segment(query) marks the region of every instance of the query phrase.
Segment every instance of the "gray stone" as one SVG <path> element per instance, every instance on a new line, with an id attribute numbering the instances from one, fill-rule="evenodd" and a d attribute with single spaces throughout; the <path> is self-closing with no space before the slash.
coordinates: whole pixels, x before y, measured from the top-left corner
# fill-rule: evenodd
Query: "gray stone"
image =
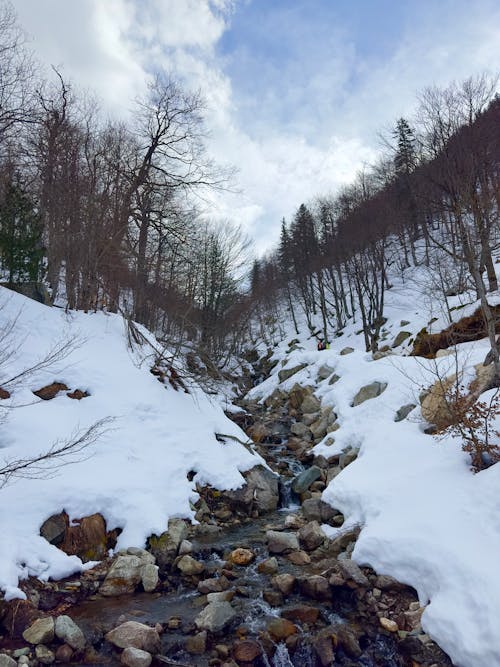
<path id="1" fill-rule="evenodd" d="M 302 416 L 302 420 L 301 418 L 302 423 L 309 427 L 312 424 L 316 421 L 317 421 L 320 416 L 320 413 L 316 412 L 312 413 L 304 413 Z"/>
<path id="2" fill-rule="evenodd" d="M 342 452 L 339 458 L 339 468 L 342 470 L 354 461 L 358 457 L 359 451 L 357 448 L 351 448 Z"/>
<path id="3" fill-rule="evenodd" d="M 296 422 L 291 425 L 290 430 L 291 433 L 299 438 L 310 440 L 311 436 L 311 432 L 308 426 L 302 422 Z"/>
<path id="4" fill-rule="evenodd" d="M 23 638 L 28 642 L 35 645 L 40 644 L 49 643 L 53 641 L 54 637 L 54 621 L 52 617 L 45 617 L 38 619 L 22 633 Z"/>
<path id="5" fill-rule="evenodd" d="M 154 535 L 149 538 L 149 549 L 154 556 L 158 565 L 164 567 L 170 565 L 177 555 L 179 546 L 182 541 L 188 537 L 188 528 L 185 521 L 177 518 L 169 519 L 167 531 L 158 536 Z M 206 512 L 209 513 L 208 507 L 206 507 Z M 200 516 L 204 513 L 201 510 Z"/>
<path id="6" fill-rule="evenodd" d="M 219 632 L 232 622 L 236 616 L 236 613 L 229 602 L 226 601 L 209 603 L 205 608 L 195 619 L 195 625 L 200 630 L 207 630 L 211 632 Z"/>
<path id="7" fill-rule="evenodd" d="M 368 587 L 370 584 L 369 580 L 356 563 L 350 559 L 346 559 L 344 560 L 339 560 L 338 563 L 340 569 L 346 580 L 352 580 L 357 584 L 361 586 Z"/>
<path id="8" fill-rule="evenodd" d="M 152 657 L 150 653 L 134 647 L 127 647 L 123 652 L 120 659 L 122 664 L 126 665 L 128 667 L 149 667 L 152 662 Z"/>
<path id="9" fill-rule="evenodd" d="M 326 435 L 329 426 L 327 417 L 322 417 L 311 425 L 310 429 L 314 439 L 317 441 L 321 440 Z"/>
<path id="10" fill-rule="evenodd" d="M 158 570 L 159 570 L 158 566 L 150 563 L 146 563 L 141 569 L 141 581 L 143 588 L 145 592 L 153 592 L 156 588 L 158 584 L 159 580 Z"/>
<path id="11" fill-rule="evenodd" d="M 401 408 L 400 407 L 396 413 L 394 420 L 395 422 L 399 422 L 403 420 L 415 409 L 416 405 L 412 403 L 411 403 L 403 405 Z"/>
<path id="12" fill-rule="evenodd" d="M 35 655 L 39 663 L 46 665 L 51 664 L 55 662 L 55 656 L 54 652 L 47 647 L 42 644 L 40 644 L 35 647 Z"/>
<path id="13" fill-rule="evenodd" d="M 314 413 L 319 411 L 321 407 L 321 402 L 317 397 L 312 394 L 306 396 L 302 402 L 301 407 L 301 411 L 304 413 Z"/>
<path id="14" fill-rule="evenodd" d="M 119 648 L 125 649 L 129 647 L 137 648 L 150 653 L 155 654 L 159 652 L 161 647 L 160 638 L 156 630 L 144 624 L 134 621 L 128 621 L 123 623 L 105 635 L 106 640 Z"/>
<path id="15" fill-rule="evenodd" d="M 376 381 L 372 383 L 361 388 L 358 392 L 354 398 L 352 403 L 352 407 L 359 405 L 367 400 L 377 397 L 384 392 L 387 387 L 387 383 L 383 382 Z"/>
<path id="16" fill-rule="evenodd" d="M 291 368 L 287 368 L 283 369 L 278 372 L 278 376 L 280 383 L 285 381 L 300 371 L 306 368 L 307 364 L 303 363 L 298 365 Z"/>
<path id="17" fill-rule="evenodd" d="M 256 466 L 244 474 L 246 484 L 238 489 L 224 492 L 224 498 L 235 508 L 249 513 L 254 507 L 261 513 L 273 511 L 278 507 L 279 499 L 279 491 L 278 487 L 279 477 L 274 473 L 268 469 L 261 466 Z"/>
<path id="18" fill-rule="evenodd" d="M 331 600 L 331 592 L 329 583 L 327 579 L 319 574 L 301 578 L 298 579 L 299 590 L 302 594 L 316 600 Z"/>
<path id="19" fill-rule="evenodd" d="M 143 564 L 155 564 L 155 559 L 153 554 L 144 549 L 136 547 L 128 547 L 126 553 L 128 555 L 134 555 L 140 558 Z"/>
<path id="20" fill-rule="evenodd" d="M 279 553 L 277 554 L 285 553 L 296 550 L 299 550 L 299 542 L 296 534 L 292 533 L 269 530 L 266 532 L 266 536 L 268 543 L 268 548 L 271 553 Z"/>
<path id="21" fill-rule="evenodd" d="M 395 338 L 393 343 L 392 344 L 392 348 L 395 348 L 400 346 L 407 339 L 411 336 L 411 332 L 405 331 L 400 331 Z"/>
<path id="22" fill-rule="evenodd" d="M 341 376 L 335 374 L 329 379 L 328 383 L 329 385 L 333 385 L 341 379 Z"/>
<path id="23" fill-rule="evenodd" d="M 205 569 L 204 564 L 196 560 L 189 555 L 183 555 L 177 563 L 177 568 L 185 575 L 198 575 L 202 573 Z"/>
<path id="24" fill-rule="evenodd" d="M 343 356 L 354 352 L 354 349 L 351 347 L 345 347 L 340 351 L 340 355 L 342 355 Z"/>
<path id="25" fill-rule="evenodd" d="M 56 618 L 55 625 L 55 635 L 61 640 L 66 643 L 74 649 L 80 651 L 84 649 L 86 642 L 84 634 L 77 624 L 67 615 L 63 615 Z"/>
<path id="26" fill-rule="evenodd" d="M 317 521 L 313 520 L 304 526 L 299 530 L 299 540 L 301 544 L 306 550 L 311 551 L 317 548 L 322 544 L 326 537 Z"/>
<path id="27" fill-rule="evenodd" d="M 320 381 L 327 379 L 334 371 L 334 368 L 329 366 L 328 364 L 324 364 L 318 369 L 317 379 Z"/>
<path id="28" fill-rule="evenodd" d="M 17 662 L 12 658 L 6 654 L 0 654 L 0 667 L 17 667 Z"/>
<path id="29" fill-rule="evenodd" d="M 113 563 L 104 581 L 99 590 L 100 594 L 109 597 L 132 593 L 141 581 L 141 570 L 144 564 L 138 556 L 130 555 L 120 555 Z"/>
<path id="30" fill-rule="evenodd" d="M 286 596 L 291 594 L 294 588 L 296 581 L 296 577 L 287 573 L 277 575 L 272 578 L 272 582 L 273 586 L 279 590 L 282 594 Z"/>
<path id="31" fill-rule="evenodd" d="M 40 535 L 46 539 L 50 543 L 54 545 L 60 544 L 64 539 L 67 526 L 65 514 L 59 513 L 48 518 L 42 525 L 40 529 Z"/>
<path id="32" fill-rule="evenodd" d="M 310 485 L 321 477 L 321 469 L 316 466 L 312 466 L 295 477 L 292 483 L 292 489 L 295 493 L 300 494 L 306 491 L 310 486 Z"/>
<path id="33" fill-rule="evenodd" d="M 187 540 L 183 540 L 180 545 L 179 548 L 179 555 L 184 555 L 192 553 L 193 548 L 191 542 Z"/>

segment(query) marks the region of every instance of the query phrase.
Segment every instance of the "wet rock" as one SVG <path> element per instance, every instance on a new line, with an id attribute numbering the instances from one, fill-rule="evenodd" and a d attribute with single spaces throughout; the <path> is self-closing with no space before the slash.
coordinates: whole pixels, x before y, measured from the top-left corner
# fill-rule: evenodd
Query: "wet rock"
<path id="1" fill-rule="evenodd" d="M 297 373 L 306 368 L 307 364 L 303 363 L 293 367 L 283 369 L 278 372 L 278 378 L 280 383 L 284 382 Z"/>
<path id="2" fill-rule="evenodd" d="M 0 654 L 0 667 L 17 667 L 17 662 L 12 658 L 6 654 Z"/>
<path id="3" fill-rule="evenodd" d="M 189 555 L 183 555 L 177 563 L 177 568 L 185 575 L 190 576 L 194 575 L 198 575 L 204 572 L 205 568 L 204 564 L 196 560 Z"/>
<path id="4" fill-rule="evenodd" d="M 106 640 L 119 648 L 125 649 L 130 647 L 140 649 L 149 653 L 155 654 L 159 652 L 161 647 L 159 634 L 154 629 L 144 624 L 134 621 L 127 621 L 105 635 Z"/>
<path id="5" fill-rule="evenodd" d="M 23 638 L 28 642 L 35 645 L 40 644 L 51 643 L 54 638 L 54 621 L 52 617 L 45 617 L 43 618 L 39 618 L 22 633 Z"/>
<path id="6" fill-rule="evenodd" d="M 274 618 L 269 622 L 267 626 L 267 630 L 269 634 L 275 641 L 279 642 L 285 640 L 298 632 L 297 626 L 287 619 L 283 618 Z"/>
<path id="7" fill-rule="evenodd" d="M 53 651 L 52 651 L 46 646 L 42 644 L 38 644 L 35 649 L 35 655 L 38 662 L 44 665 L 48 665 L 55 662 L 55 655 Z"/>
<path id="8" fill-rule="evenodd" d="M 292 483 L 292 490 L 299 495 L 307 490 L 310 486 L 310 485 L 321 477 L 321 469 L 316 466 L 312 466 L 295 477 Z"/>
<path id="9" fill-rule="evenodd" d="M 268 543 L 268 548 L 271 553 L 276 553 L 281 554 L 300 549 L 296 533 L 282 532 L 270 530 L 266 532 L 266 536 Z"/>
<path id="10" fill-rule="evenodd" d="M 321 667 L 329 667 L 335 662 L 335 657 L 332 636 L 324 635 L 322 634 L 314 639 L 313 643 L 313 647 Z"/>
<path id="11" fill-rule="evenodd" d="M 195 622 L 196 627 L 200 630 L 207 630 L 211 632 L 219 632 L 233 621 L 236 616 L 236 612 L 232 607 L 229 602 L 223 601 L 219 602 L 209 603 L 201 613 L 196 617 Z"/>
<path id="12" fill-rule="evenodd" d="M 387 382 L 382 382 L 376 381 L 372 383 L 361 388 L 355 396 L 351 405 L 353 407 L 357 406 L 368 400 L 372 399 L 377 397 L 384 392 L 387 387 Z"/>
<path id="13" fill-rule="evenodd" d="M 306 577 L 302 577 L 298 579 L 298 584 L 301 594 L 316 600 L 330 600 L 332 596 L 328 579 L 320 575 L 314 575 Z"/>
<path id="14" fill-rule="evenodd" d="M 317 548 L 322 544 L 326 537 L 317 521 L 311 521 L 299 530 L 299 539 L 300 543 L 306 550 L 311 551 Z"/>
<path id="15" fill-rule="evenodd" d="M 291 594 L 295 586 L 296 581 L 296 577 L 287 573 L 277 575 L 272 578 L 272 583 L 283 595 L 287 596 Z"/>
<path id="16" fill-rule="evenodd" d="M 67 644 L 63 644 L 57 648 L 55 655 L 56 662 L 64 663 L 70 663 L 73 657 L 74 653 L 73 649 Z"/>
<path id="17" fill-rule="evenodd" d="M 68 615 L 61 615 L 55 619 L 55 634 L 59 639 L 67 644 L 72 648 L 78 651 L 80 651 L 84 649 L 86 642 L 83 632 L 75 622 Z"/>
<path id="18" fill-rule="evenodd" d="M 284 602 L 283 596 L 281 592 L 272 590 L 264 590 L 262 594 L 264 601 L 268 603 L 272 607 L 281 607 Z"/>
<path id="19" fill-rule="evenodd" d="M 287 559 L 295 565 L 301 566 L 306 565 L 311 563 L 311 558 L 305 551 L 299 550 L 288 554 Z"/>
<path id="20" fill-rule="evenodd" d="M 255 558 L 255 554 L 249 549 L 241 548 L 237 548 L 230 553 L 229 557 L 229 561 L 236 565 L 243 566 L 250 564 Z"/>
<path id="21" fill-rule="evenodd" d="M 289 620 L 311 625 L 317 622 L 319 615 L 319 610 L 318 608 L 306 605 L 297 605 L 292 607 L 287 608 L 282 611 L 282 616 Z"/>
<path id="22" fill-rule="evenodd" d="M 140 572 L 141 576 L 141 581 L 144 591 L 148 593 L 153 592 L 156 588 L 159 581 L 158 566 L 151 563 L 146 563 L 148 564 L 143 565 Z"/>
<path id="23" fill-rule="evenodd" d="M 394 633 L 398 631 L 399 629 L 398 625 L 396 622 L 385 617 L 382 617 L 379 619 L 380 625 L 384 630 Z"/>
<path id="24" fill-rule="evenodd" d="M 254 640 L 244 640 L 236 642 L 233 646 L 233 653 L 234 659 L 240 663 L 251 663 L 262 654 L 263 650 L 260 644 Z"/>
<path id="25" fill-rule="evenodd" d="M 302 511 L 306 519 L 314 521 L 326 523 L 330 521 L 339 512 L 328 504 L 321 500 L 321 498 L 311 498 L 305 500 L 302 504 Z"/>
<path id="26" fill-rule="evenodd" d="M 343 649 L 347 655 L 353 658 L 359 658 L 362 653 L 358 638 L 354 630 L 350 627 L 346 625 L 342 625 L 336 629 L 336 634 L 337 642 Z"/>
<path id="27" fill-rule="evenodd" d="M 200 581 L 197 588 L 200 593 L 205 594 L 219 592 L 226 590 L 229 586 L 229 580 L 224 576 L 216 578 L 211 578 Z"/>
<path id="28" fill-rule="evenodd" d="M 277 559 L 274 556 L 263 561 L 258 564 L 257 569 L 259 573 L 264 574 L 271 575 L 277 573 L 279 566 Z"/>
<path id="29" fill-rule="evenodd" d="M 399 408 L 395 415 L 394 420 L 395 422 L 399 422 L 403 420 L 415 409 L 416 405 L 412 403 L 411 403 L 403 405 L 401 408 Z"/>
<path id="30" fill-rule="evenodd" d="M 223 591 L 217 592 L 208 593 L 206 597 L 208 603 L 225 601 L 229 602 L 233 599 L 235 594 L 234 591 Z"/>
<path id="31" fill-rule="evenodd" d="M 126 665 L 128 667 L 149 667 L 152 662 L 152 657 L 150 653 L 137 648 L 131 647 L 127 647 L 123 652 L 120 659 L 122 664 Z"/>
<path id="32" fill-rule="evenodd" d="M 110 597 L 133 593 L 141 581 L 141 570 L 144 564 L 138 556 L 128 555 L 120 555 L 113 563 L 99 591 L 103 596 Z"/>
<path id="33" fill-rule="evenodd" d="M 185 647 L 187 652 L 194 655 L 201 655 L 206 652 L 207 642 L 207 634 L 206 629 L 192 636 L 187 638 Z"/>
<path id="34" fill-rule="evenodd" d="M 350 559 L 338 560 L 338 566 L 346 581 L 352 580 L 353 581 L 360 586 L 367 587 L 370 585 L 369 580 L 356 563 Z"/>

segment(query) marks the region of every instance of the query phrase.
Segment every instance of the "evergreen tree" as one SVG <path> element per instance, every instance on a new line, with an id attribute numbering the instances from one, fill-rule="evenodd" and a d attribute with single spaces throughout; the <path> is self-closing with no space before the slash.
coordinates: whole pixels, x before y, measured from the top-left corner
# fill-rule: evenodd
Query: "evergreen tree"
<path id="1" fill-rule="evenodd" d="M 397 147 L 394 159 L 395 170 L 398 175 L 412 173 L 416 165 L 416 152 L 415 148 L 416 140 L 413 130 L 406 119 L 400 118 L 397 122 L 394 134 L 397 141 Z"/>
<path id="2" fill-rule="evenodd" d="M 2 269 L 8 274 L 8 283 L 38 282 L 42 278 L 44 249 L 42 243 L 42 226 L 40 216 L 35 207 L 33 202 L 20 185 L 11 182 L 6 186 L 3 199 L 0 203 L 0 260 Z"/>

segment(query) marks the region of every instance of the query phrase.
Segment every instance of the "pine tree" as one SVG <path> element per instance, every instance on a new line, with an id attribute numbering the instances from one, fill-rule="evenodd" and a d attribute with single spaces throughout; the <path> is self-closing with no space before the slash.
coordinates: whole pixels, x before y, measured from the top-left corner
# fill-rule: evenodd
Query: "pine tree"
<path id="1" fill-rule="evenodd" d="M 416 140 L 413 130 L 406 119 L 400 118 L 397 122 L 394 135 L 397 140 L 397 147 L 394 159 L 394 165 L 397 174 L 409 174 L 415 169 L 416 163 L 416 152 L 415 148 Z"/>
<path id="2" fill-rule="evenodd" d="M 11 182 L 6 187 L 3 199 L 0 203 L 0 260 L 2 269 L 8 274 L 8 283 L 11 285 L 15 283 L 36 282 L 41 280 L 43 273 L 43 263 L 44 251 L 42 243 L 42 226 L 40 216 L 35 207 L 33 202 L 20 185 Z"/>

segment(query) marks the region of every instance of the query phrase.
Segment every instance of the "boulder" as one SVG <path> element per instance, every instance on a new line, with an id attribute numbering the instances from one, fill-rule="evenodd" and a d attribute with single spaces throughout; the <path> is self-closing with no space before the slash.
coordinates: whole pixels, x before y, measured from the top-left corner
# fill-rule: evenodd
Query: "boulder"
<path id="1" fill-rule="evenodd" d="M 159 581 L 158 566 L 151 563 L 147 563 L 142 566 L 140 573 L 141 577 L 141 581 L 144 591 L 148 593 L 153 592 L 156 588 Z"/>
<path id="2" fill-rule="evenodd" d="M 232 622 L 236 616 L 236 613 L 229 602 L 225 601 L 209 603 L 195 619 L 195 625 L 200 630 L 207 630 L 210 632 L 219 632 Z"/>
<path id="3" fill-rule="evenodd" d="M 290 595 L 293 591 L 296 581 L 296 577 L 287 573 L 277 575 L 272 578 L 272 585 L 279 590 L 282 594 L 286 596 Z"/>
<path id="4" fill-rule="evenodd" d="M 300 592 L 304 595 L 313 599 L 326 601 L 331 599 L 331 591 L 328 579 L 320 575 L 314 575 L 306 577 L 302 577 L 298 579 L 298 584 Z"/>
<path id="5" fill-rule="evenodd" d="M 357 459 L 359 452 L 359 448 L 350 448 L 343 451 L 339 458 L 339 465 L 340 471 L 349 465 L 350 465 L 353 461 Z"/>
<path id="6" fill-rule="evenodd" d="M 198 575 L 204 572 L 205 568 L 204 564 L 196 560 L 189 555 L 183 555 L 177 563 L 177 567 L 183 574 L 187 576 Z"/>
<path id="7" fill-rule="evenodd" d="M 360 586 L 367 587 L 370 585 L 369 580 L 359 567 L 353 560 L 349 559 L 342 559 L 338 561 L 338 565 L 340 570 L 344 577 L 347 581 L 351 580 Z"/>
<path id="8" fill-rule="evenodd" d="M 130 555 L 120 555 L 114 562 L 107 574 L 104 581 L 99 590 L 100 594 L 104 596 L 110 597 L 133 593 L 141 581 L 141 571 L 143 566 L 143 562 L 138 556 Z"/>
<path id="9" fill-rule="evenodd" d="M 301 566 L 306 565 L 311 563 L 311 558 L 306 552 L 301 550 L 297 550 L 292 552 L 288 554 L 287 559 L 295 565 Z"/>
<path id="10" fill-rule="evenodd" d="M 329 425 L 327 417 L 322 417 L 313 423 L 310 427 L 311 432 L 315 441 L 318 441 L 324 438 L 328 431 Z"/>
<path id="11" fill-rule="evenodd" d="M 416 406 L 416 405 L 412 403 L 409 403 L 404 405 L 398 409 L 394 418 L 394 422 L 399 422 L 403 420 L 413 411 Z"/>
<path id="12" fill-rule="evenodd" d="M 68 526 L 68 522 L 66 513 L 59 513 L 48 518 L 42 525 L 40 529 L 40 535 L 46 539 L 49 543 L 57 546 L 63 542 L 65 533 Z"/>
<path id="13" fill-rule="evenodd" d="M 287 380 L 294 375 L 305 368 L 306 368 L 307 364 L 303 363 L 296 366 L 282 369 L 278 373 L 279 382 L 281 383 Z"/>
<path id="14" fill-rule="evenodd" d="M 366 401 L 377 397 L 384 392 L 387 387 L 387 383 L 383 382 L 375 381 L 370 384 L 365 386 L 360 389 L 354 398 L 350 406 L 354 407 L 361 404 Z"/>
<path id="15" fill-rule="evenodd" d="M 129 667 L 149 667 L 152 662 L 152 657 L 150 653 L 134 647 L 127 647 L 123 652 L 120 659 L 121 663 Z"/>
<path id="16" fill-rule="evenodd" d="M 329 379 L 328 383 L 330 386 L 333 385 L 338 382 L 341 378 L 342 377 L 336 374 L 335 374 Z"/>
<path id="17" fill-rule="evenodd" d="M 266 532 L 266 536 L 268 543 L 269 552 L 281 554 L 300 549 L 296 533 L 282 532 L 270 530 Z"/>
<path id="18" fill-rule="evenodd" d="M 223 496 L 231 506 L 248 514 L 255 508 L 262 513 L 273 511 L 278 508 L 279 498 L 279 477 L 268 469 L 261 466 L 256 466 L 244 473 L 246 484 L 236 490 L 224 491 Z"/>
<path id="19" fill-rule="evenodd" d="M 84 649 L 86 642 L 84 634 L 77 624 L 67 615 L 61 615 L 55 619 L 55 635 L 62 641 L 69 645 L 73 649 L 77 651 L 81 651 Z"/>
<path id="20" fill-rule="evenodd" d="M 211 593 L 220 592 L 227 590 L 229 586 L 229 582 L 227 578 L 223 574 L 223 576 L 203 580 L 198 583 L 197 590 L 202 594 L 207 594 Z"/>
<path id="21" fill-rule="evenodd" d="M 294 493 L 299 494 L 304 493 L 310 486 L 314 481 L 318 480 L 321 476 L 321 469 L 316 466 L 312 466 L 295 477 L 292 483 L 292 489 Z"/>
<path id="22" fill-rule="evenodd" d="M 305 500 L 302 504 L 302 511 L 306 519 L 324 523 L 328 523 L 332 518 L 338 514 L 338 511 L 336 510 L 319 498 L 311 498 Z"/>
<path id="23" fill-rule="evenodd" d="M 56 661 L 57 662 L 65 664 L 71 662 L 74 655 L 74 650 L 67 644 L 63 644 L 57 648 L 55 655 Z"/>
<path id="24" fill-rule="evenodd" d="M 158 536 L 154 535 L 150 536 L 148 543 L 149 550 L 155 558 L 158 565 L 162 568 L 169 566 L 177 556 L 178 550 L 181 542 L 187 538 L 188 534 L 188 528 L 186 522 L 181 519 L 175 518 L 168 521 L 168 530 Z"/>
<path id="25" fill-rule="evenodd" d="M 322 544 L 326 537 L 317 521 L 311 521 L 299 530 L 299 540 L 301 545 L 308 551 L 314 550 Z"/>
<path id="26" fill-rule="evenodd" d="M 403 330 L 398 333 L 395 338 L 393 343 L 392 344 L 392 348 L 395 348 L 400 346 L 406 340 L 411 336 L 411 332 L 405 331 Z"/>
<path id="27" fill-rule="evenodd" d="M 160 638 L 156 630 L 144 624 L 134 621 L 126 621 L 105 635 L 106 640 L 119 648 L 125 649 L 131 647 L 140 649 L 149 653 L 155 654 L 160 652 L 161 646 Z"/>
<path id="28" fill-rule="evenodd" d="M 39 389 L 40 390 L 33 391 L 33 394 L 43 400 L 51 400 L 56 397 L 59 392 L 64 391 L 68 391 L 69 388 L 63 383 L 58 382 L 54 382 Z"/>
<path id="29" fill-rule="evenodd" d="M 49 643 L 53 642 L 54 636 L 54 619 L 51 617 L 46 617 L 35 620 L 22 634 L 23 638 L 28 642 L 35 645 Z"/>
<path id="30" fill-rule="evenodd" d="M 394 621 L 385 617 L 382 617 L 379 619 L 380 625 L 383 629 L 392 633 L 396 633 L 399 629 L 398 624 Z"/>

